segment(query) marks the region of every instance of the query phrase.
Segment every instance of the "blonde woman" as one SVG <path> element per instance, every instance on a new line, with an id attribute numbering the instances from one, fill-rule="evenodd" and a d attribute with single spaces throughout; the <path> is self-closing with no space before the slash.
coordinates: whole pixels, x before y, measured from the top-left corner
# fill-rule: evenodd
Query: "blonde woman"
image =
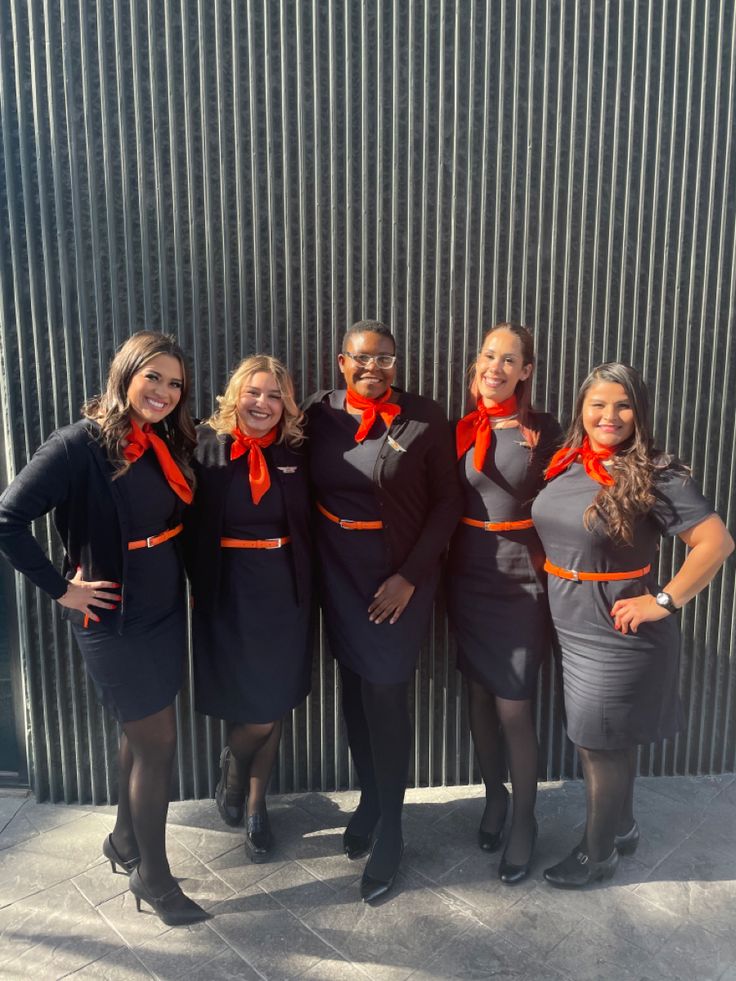
<path id="1" fill-rule="evenodd" d="M 294 398 L 293 383 L 284 365 L 269 355 L 254 355 L 244 360 L 234 371 L 211 419 L 199 427 L 194 464 L 198 490 L 186 523 L 187 564 L 192 585 L 196 709 L 230 723 L 228 745 L 222 754 L 222 774 L 216 790 L 216 803 L 225 822 L 235 826 L 242 821 L 247 792 L 246 852 L 254 863 L 266 860 L 273 844 L 264 797 L 280 743 L 282 717 L 304 699 L 311 685 L 311 563 L 309 494 L 303 452 L 302 418 Z"/>

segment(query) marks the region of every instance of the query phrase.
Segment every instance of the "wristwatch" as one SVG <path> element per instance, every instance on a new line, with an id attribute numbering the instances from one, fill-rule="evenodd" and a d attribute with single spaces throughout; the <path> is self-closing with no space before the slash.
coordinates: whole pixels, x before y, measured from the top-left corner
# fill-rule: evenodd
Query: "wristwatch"
<path id="1" fill-rule="evenodd" d="M 676 613 L 680 609 L 675 605 L 671 596 L 666 592 L 662 591 L 657 594 L 655 598 L 656 603 L 671 613 Z"/>

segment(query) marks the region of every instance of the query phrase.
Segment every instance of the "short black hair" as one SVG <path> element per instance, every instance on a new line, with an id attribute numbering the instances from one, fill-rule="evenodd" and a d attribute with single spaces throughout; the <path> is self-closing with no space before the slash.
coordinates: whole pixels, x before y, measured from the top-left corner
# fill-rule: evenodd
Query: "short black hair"
<path id="1" fill-rule="evenodd" d="M 393 345 L 394 353 L 396 350 L 396 340 L 389 327 L 383 323 L 376 320 L 361 320 L 350 326 L 345 332 L 342 339 L 342 351 L 344 354 L 347 341 L 350 336 L 366 333 L 375 333 L 390 339 Z"/>

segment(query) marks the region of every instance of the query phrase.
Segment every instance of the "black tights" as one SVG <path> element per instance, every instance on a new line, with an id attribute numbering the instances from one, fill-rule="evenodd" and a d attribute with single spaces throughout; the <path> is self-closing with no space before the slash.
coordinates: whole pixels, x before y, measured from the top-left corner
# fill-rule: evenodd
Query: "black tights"
<path id="1" fill-rule="evenodd" d="M 587 810 L 585 835 L 583 846 L 592 861 L 603 861 L 610 856 L 614 848 L 614 838 L 616 834 L 624 834 L 630 830 L 634 822 L 633 809 L 633 792 L 637 757 L 636 748 L 617 750 L 593 750 L 577 747 L 577 751 L 581 760 L 585 782 Z"/>
<path id="2" fill-rule="evenodd" d="M 244 779 L 248 781 L 247 792 L 247 816 L 264 811 L 266 792 L 278 751 L 282 728 L 282 720 L 262 724 L 250 723 L 233 725 L 227 740 L 237 766 L 231 766 L 229 772 L 228 787 L 232 789 Z"/>
<path id="3" fill-rule="evenodd" d="M 348 823 L 348 829 L 352 834 L 369 835 L 377 825 L 377 834 L 366 870 L 374 878 L 385 880 L 392 875 L 400 858 L 403 843 L 401 825 L 403 804 L 408 774 L 411 746 L 411 726 L 408 708 L 408 682 L 390 685 L 379 685 L 362 678 L 344 665 L 340 665 L 342 688 L 342 705 L 352 757 L 361 784 L 361 795 L 358 807 Z"/>
<path id="4" fill-rule="evenodd" d="M 528 861 L 533 838 L 537 777 L 538 744 L 530 700 L 511 700 L 496 696 L 472 678 L 469 682 L 469 707 L 470 725 L 475 751 L 486 790 L 486 806 L 481 822 L 481 829 L 490 832 L 497 831 L 503 820 L 506 804 L 506 795 L 503 788 L 507 756 L 513 794 L 512 824 L 506 849 L 506 857 L 509 862 L 521 865 Z"/>
<path id="5" fill-rule="evenodd" d="M 174 885 L 166 854 L 165 836 L 171 777 L 176 745 L 176 724 L 174 706 L 170 706 L 141 720 L 123 723 L 119 749 L 119 797 L 116 823 L 113 832 L 113 844 L 122 858 L 131 858 L 140 854 L 139 873 L 144 883 L 154 895 L 161 895 Z"/>

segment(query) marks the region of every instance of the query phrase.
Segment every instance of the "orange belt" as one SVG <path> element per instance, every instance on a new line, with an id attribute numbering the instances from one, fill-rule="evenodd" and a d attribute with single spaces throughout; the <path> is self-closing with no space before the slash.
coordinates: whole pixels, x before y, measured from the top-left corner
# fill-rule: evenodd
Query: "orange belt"
<path id="1" fill-rule="evenodd" d="M 489 532 L 497 532 L 526 529 L 534 527 L 532 518 L 517 521 L 495 522 L 482 521 L 466 517 L 461 517 L 461 522 L 470 526 L 477 527 Z"/>
<path id="2" fill-rule="evenodd" d="M 220 543 L 221 547 L 226 548 L 256 549 L 278 549 L 292 541 L 289 535 L 284 537 L 261 540 L 247 540 L 224 537 L 220 539 Z"/>
<path id="3" fill-rule="evenodd" d="M 555 565 L 546 559 L 544 565 L 544 571 L 563 579 L 575 581 L 611 581 L 635 579 L 645 576 L 651 569 L 651 564 L 636 570 L 621 572 L 598 573 L 594 572 L 580 572 L 576 570 L 568 570 Z"/>
<path id="4" fill-rule="evenodd" d="M 145 539 L 128 542 L 128 550 L 134 550 L 153 547 L 163 543 L 175 537 L 181 533 L 184 525 L 180 524 L 174 528 L 169 529 L 157 535 L 149 537 Z"/>
<path id="5" fill-rule="evenodd" d="M 320 512 L 331 521 L 337 524 L 342 528 L 346 530 L 377 530 L 383 528 L 383 523 L 381 520 L 373 521 L 362 521 L 342 519 L 333 514 L 324 507 L 321 503 L 317 502 L 317 507 Z"/>

